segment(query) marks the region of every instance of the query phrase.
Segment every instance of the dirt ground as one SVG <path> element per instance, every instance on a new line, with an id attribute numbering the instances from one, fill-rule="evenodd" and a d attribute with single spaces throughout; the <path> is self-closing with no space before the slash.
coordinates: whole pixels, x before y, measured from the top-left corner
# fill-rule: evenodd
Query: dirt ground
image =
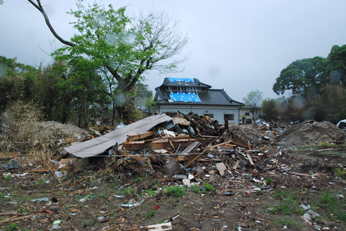
<path id="1" fill-rule="evenodd" d="M 346 230 L 346 201 L 344 197 L 346 188 L 346 170 L 346 146 L 344 142 L 333 143 L 334 139 L 342 140 L 345 132 L 328 124 L 305 123 L 286 129 L 281 133 L 268 134 L 272 140 L 264 151 L 269 162 L 276 163 L 272 169 L 258 169 L 250 166 L 238 171 L 226 171 L 224 176 L 220 175 L 213 161 L 197 161 L 191 165 L 190 172 L 192 176 L 191 183 L 198 186 L 184 187 L 181 179 L 163 174 L 158 166 L 154 166 L 154 171 L 144 167 L 135 161 L 118 167 L 108 158 L 99 158 L 89 159 L 87 166 L 83 171 L 70 174 L 59 179 L 50 171 L 32 172 L 38 166 L 31 166 L 24 154 L 15 158 L 0 158 L 0 224 L 1 230 L 142 230 L 138 227 L 166 222 L 171 222 L 174 230 L 190 231 L 204 230 L 208 231 L 247 230 Z M 245 135 L 251 133 L 251 140 L 260 139 L 264 135 L 257 133 L 251 128 L 246 128 Z M 12 161 L 19 163 L 19 168 L 7 170 L 2 167 Z M 32 201 L 39 198 L 46 201 Z M 214 155 L 222 158 L 222 153 Z M 309 205 L 309 209 L 302 208 Z"/>

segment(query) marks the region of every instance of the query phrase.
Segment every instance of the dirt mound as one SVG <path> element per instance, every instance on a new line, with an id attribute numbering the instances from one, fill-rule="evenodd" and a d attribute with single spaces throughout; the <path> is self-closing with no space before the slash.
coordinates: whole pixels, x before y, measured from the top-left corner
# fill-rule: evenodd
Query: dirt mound
<path id="1" fill-rule="evenodd" d="M 21 127 L 17 136 L 17 140 L 28 140 L 32 141 L 39 140 L 48 140 L 64 138 L 70 137 L 72 138 L 78 136 L 82 134 L 87 134 L 87 131 L 76 126 L 69 124 L 63 124 L 58 122 L 52 121 L 47 121 L 43 122 L 36 122 L 28 123 Z"/>
<path id="2" fill-rule="evenodd" d="M 267 143 L 269 142 L 265 140 L 264 141 L 263 136 L 267 136 L 268 137 L 272 140 L 274 137 L 270 137 L 273 135 L 264 134 L 262 133 L 257 129 L 253 127 L 245 125 L 230 124 L 229 126 L 229 130 L 231 131 L 237 136 L 241 138 L 245 141 L 247 142 L 248 141 L 257 145 L 262 145 L 263 143 Z"/>
<path id="3" fill-rule="evenodd" d="M 286 145 L 309 145 L 321 142 L 326 142 L 330 143 L 336 140 L 340 141 L 344 140 L 346 136 L 346 132 L 338 128 L 333 124 L 329 122 L 324 122 L 308 121 L 296 125 L 292 127 L 285 131 L 282 135 L 278 137 L 276 141 Z"/>

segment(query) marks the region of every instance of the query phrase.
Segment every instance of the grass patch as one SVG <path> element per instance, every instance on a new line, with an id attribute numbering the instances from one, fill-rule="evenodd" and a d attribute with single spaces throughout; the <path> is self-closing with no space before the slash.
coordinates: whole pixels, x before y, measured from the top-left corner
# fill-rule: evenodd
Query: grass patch
<path id="1" fill-rule="evenodd" d="M 334 173 L 337 177 L 344 178 L 346 177 L 346 171 L 339 168 L 335 168 L 334 171 Z"/>
<path id="2" fill-rule="evenodd" d="M 127 188 L 123 190 L 122 195 L 126 195 L 133 194 L 134 193 L 134 189 L 130 188 Z"/>
<path id="3" fill-rule="evenodd" d="M 147 189 L 149 190 L 145 190 L 145 194 L 146 192 L 149 196 L 156 197 L 157 196 L 157 192 L 151 189 Z"/>
<path id="4" fill-rule="evenodd" d="M 275 214 L 282 213 L 280 214 L 290 215 L 292 213 L 293 209 L 291 205 L 284 203 L 279 203 L 281 204 L 272 207 L 269 211 L 270 213 Z"/>
<path id="5" fill-rule="evenodd" d="M 189 188 L 193 191 L 192 192 L 197 194 L 200 193 L 199 185 L 193 185 Z"/>
<path id="6" fill-rule="evenodd" d="M 299 206 L 298 193 L 292 194 L 289 191 L 285 190 L 277 190 L 277 191 L 273 193 L 273 197 L 276 198 L 281 199 L 281 202 L 278 204 L 268 209 L 269 213 L 276 214 L 280 214 L 291 215 L 292 213 L 296 213 L 300 215 L 304 214 L 304 212 Z"/>
<path id="7" fill-rule="evenodd" d="M 38 181 L 37 184 L 38 185 L 40 186 L 46 183 L 46 180 L 41 180 L 43 181 Z"/>
<path id="8" fill-rule="evenodd" d="M 17 224 L 16 223 L 12 223 L 8 225 L 3 227 L 3 230 L 8 231 L 14 231 L 19 230 L 19 228 Z"/>
<path id="9" fill-rule="evenodd" d="M 343 198 L 339 199 L 332 195 L 334 194 L 327 189 L 326 189 L 320 198 L 320 202 L 316 205 L 319 207 L 323 208 L 325 213 L 326 213 L 331 220 L 335 220 L 335 219 L 343 222 L 346 223 L 346 213 L 342 210 L 344 209 L 346 200 Z"/>
<path id="10" fill-rule="evenodd" d="M 300 229 L 302 228 L 300 224 L 295 220 L 290 219 L 286 218 L 285 219 L 281 218 L 277 218 L 279 219 L 275 219 L 274 224 L 278 226 L 287 226 L 288 229 Z"/>
<path id="11" fill-rule="evenodd" d="M 266 183 L 268 185 L 272 183 L 273 179 L 269 177 L 268 179 L 267 177 L 265 181 Z"/>
<path id="12" fill-rule="evenodd" d="M 215 189 L 211 184 L 207 183 L 206 182 L 205 187 L 206 191 L 214 191 Z"/>
<path id="13" fill-rule="evenodd" d="M 165 187 L 167 190 L 167 195 L 172 196 L 172 195 L 176 197 L 180 197 L 185 195 L 188 194 L 186 190 L 185 191 L 185 187 L 181 186 L 180 187 L 176 186 L 173 186 L 169 187 Z"/>
<path id="14" fill-rule="evenodd" d="M 3 180 L 10 180 L 12 178 L 9 176 L 5 176 L 4 175 Z"/>
<path id="15" fill-rule="evenodd" d="M 147 212 L 143 214 L 143 217 L 147 219 L 151 219 L 150 218 L 155 216 L 155 211 L 154 210 L 151 210 L 147 211 Z"/>

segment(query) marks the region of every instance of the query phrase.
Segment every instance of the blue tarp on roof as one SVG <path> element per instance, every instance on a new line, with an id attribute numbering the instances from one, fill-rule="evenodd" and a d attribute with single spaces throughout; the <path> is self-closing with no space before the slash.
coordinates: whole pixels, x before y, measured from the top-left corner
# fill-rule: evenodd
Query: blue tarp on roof
<path id="1" fill-rule="evenodd" d="M 195 82 L 193 78 L 176 78 L 168 77 L 169 81 L 172 82 L 188 82 L 192 83 Z"/>
<path id="2" fill-rule="evenodd" d="M 199 97 L 198 94 L 194 93 L 179 92 L 177 93 L 170 93 L 170 98 L 172 101 L 179 102 L 202 102 Z"/>

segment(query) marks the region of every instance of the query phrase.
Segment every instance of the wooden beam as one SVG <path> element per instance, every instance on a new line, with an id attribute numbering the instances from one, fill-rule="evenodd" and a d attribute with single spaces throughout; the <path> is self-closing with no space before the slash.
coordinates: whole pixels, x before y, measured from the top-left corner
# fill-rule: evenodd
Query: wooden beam
<path id="1" fill-rule="evenodd" d="M 254 165 L 254 163 L 249 153 L 246 154 L 248 158 L 251 165 Z"/>
<path id="2" fill-rule="evenodd" d="M 157 149 L 161 149 L 172 150 L 172 147 L 168 139 L 160 139 L 162 140 L 152 141 L 154 142 L 137 141 L 127 142 L 123 143 L 124 148 L 127 150 L 134 151 L 143 150 L 143 148 Z M 172 144 L 174 147 L 179 145 L 180 143 L 180 147 L 184 148 L 187 147 L 196 140 L 194 139 L 181 139 L 181 138 L 177 140 L 170 140 Z"/>
<path id="3" fill-rule="evenodd" d="M 144 132 L 139 134 L 127 135 L 128 138 L 127 138 L 126 142 L 136 141 L 137 140 L 146 138 L 154 135 L 154 132 L 152 131 L 147 131 L 149 132 Z"/>

